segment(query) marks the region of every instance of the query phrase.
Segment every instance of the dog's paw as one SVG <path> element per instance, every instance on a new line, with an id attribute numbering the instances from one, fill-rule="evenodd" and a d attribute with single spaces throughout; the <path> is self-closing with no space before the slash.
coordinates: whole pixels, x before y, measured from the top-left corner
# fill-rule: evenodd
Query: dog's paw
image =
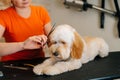
<path id="1" fill-rule="evenodd" d="M 43 66 L 41 66 L 40 64 L 38 65 L 33 68 L 33 72 L 37 75 L 43 75 Z"/>
<path id="2" fill-rule="evenodd" d="M 50 67 L 46 67 L 44 70 L 44 74 L 53 76 L 54 75 L 60 74 L 61 72 L 59 69 L 53 66 L 48 66 Z"/>

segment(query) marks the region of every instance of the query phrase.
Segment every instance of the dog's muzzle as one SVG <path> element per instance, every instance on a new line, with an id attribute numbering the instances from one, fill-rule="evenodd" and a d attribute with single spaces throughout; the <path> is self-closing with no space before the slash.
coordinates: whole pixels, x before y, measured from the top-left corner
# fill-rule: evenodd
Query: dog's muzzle
<path id="1" fill-rule="evenodd" d="M 70 60 L 72 58 L 70 57 L 66 58 L 68 59 L 63 59 L 59 57 L 57 56 L 59 56 L 59 52 L 55 52 L 53 53 L 54 59 L 55 57 L 57 61 L 60 62 L 65 61 L 63 62 Z"/>

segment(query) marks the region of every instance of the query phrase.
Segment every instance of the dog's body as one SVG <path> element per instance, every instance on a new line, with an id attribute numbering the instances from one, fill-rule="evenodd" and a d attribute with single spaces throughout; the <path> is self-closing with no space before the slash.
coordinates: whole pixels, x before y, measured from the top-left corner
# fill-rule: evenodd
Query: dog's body
<path id="1" fill-rule="evenodd" d="M 38 65 L 34 67 L 33 72 L 38 75 L 46 74 L 47 75 L 56 75 L 65 72 L 73 70 L 78 69 L 82 66 L 82 64 L 86 63 L 92 60 L 98 55 L 101 57 L 104 57 L 108 55 L 109 49 L 109 48 L 106 42 L 101 38 L 97 38 L 87 37 L 83 38 L 79 35 L 75 29 L 68 25 L 61 25 L 57 27 L 56 28 L 52 33 L 49 38 L 50 39 L 49 48 L 51 55 L 51 57 L 43 62 L 44 63 L 38 64 Z"/>

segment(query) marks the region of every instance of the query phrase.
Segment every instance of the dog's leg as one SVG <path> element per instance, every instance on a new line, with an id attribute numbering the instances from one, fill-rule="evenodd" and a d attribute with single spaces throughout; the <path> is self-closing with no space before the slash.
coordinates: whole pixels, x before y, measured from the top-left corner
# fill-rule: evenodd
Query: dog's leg
<path id="1" fill-rule="evenodd" d="M 55 60 L 52 58 L 50 58 L 46 60 L 42 63 L 37 65 L 33 68 L 33 72 L 37 75 L 42 75 L 43 73 L 44 68 L 46 68 L 46 67 L 51 65 L 54 64 Z"/>
<path id="2" fill-rule="evenodd" d="M 49 75 L 55 75 L 65 72 L 70 71 L 75 69 L 79 69 L 82 65 L 80 61 L 81 60 L 69 60 L 71 61 L 63 62 L 58 62 L 52 66 L 47 66 L 49 67 L 44 68 L 44 74 Z"/>
<path id="3" fill-rule="evenodd" d="M 107 43 L 102 39 L 99 41 L 101 41 L 99 53 L 99 56 L 103 58 L 104 57 L 108 56 L 109 54 L 109 47 Z"/>

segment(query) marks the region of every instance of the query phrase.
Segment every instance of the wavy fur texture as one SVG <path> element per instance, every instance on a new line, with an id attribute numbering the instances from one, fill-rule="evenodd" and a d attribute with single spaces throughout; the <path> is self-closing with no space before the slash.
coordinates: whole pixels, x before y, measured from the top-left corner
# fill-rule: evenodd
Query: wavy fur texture
<path id="1" fill-rule="evenodd" d="M 49 42 L 50 41 L 48 45 L 49 45 L 49 51 L 51 55 L 51 57 L 47 59 L 42 63 L 37 65 L 33 68 L 33 72 L 37 75 L 44 75 L 42 74 L 51 75 L 56 75 L 69 71 L 73 70 L 78 69 L 83 66 L 81 65 L 85 63 L 86 63 L 95 59 L 96 56 L 98 55 L 103 58 L 104 57 L 108 56 L 109 50 L 108 44 L 106 43 L 104 39 L 97 37 L 84 37 L 84 38 L 80 36 L 78 32 L 71 26 L 66 24 L 62 25 L 60 25 L 56 27 L 56 28 L 52 33 L 49 38 Z"/>

